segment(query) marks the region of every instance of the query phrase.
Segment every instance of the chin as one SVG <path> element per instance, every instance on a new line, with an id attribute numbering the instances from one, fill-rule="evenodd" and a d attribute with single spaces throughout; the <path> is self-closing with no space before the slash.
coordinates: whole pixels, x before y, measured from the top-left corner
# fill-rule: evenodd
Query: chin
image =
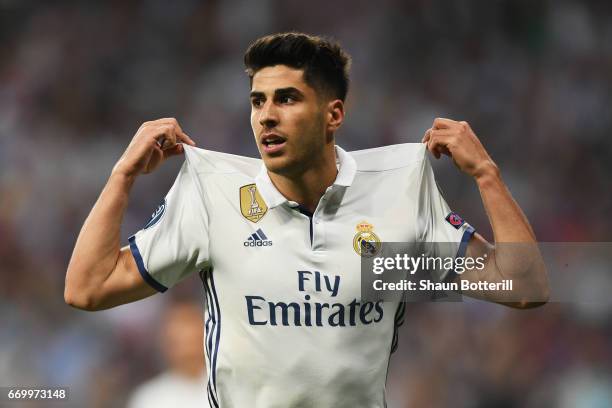
<path id="1" fill-rule="evenodd" d="M 281 157 L 271 157 L 263 158 L 264 163 L 268 171 L 279 174 L 287 175 L 295 172 L 295 163 L 287 157 L 279 156 Z"/>

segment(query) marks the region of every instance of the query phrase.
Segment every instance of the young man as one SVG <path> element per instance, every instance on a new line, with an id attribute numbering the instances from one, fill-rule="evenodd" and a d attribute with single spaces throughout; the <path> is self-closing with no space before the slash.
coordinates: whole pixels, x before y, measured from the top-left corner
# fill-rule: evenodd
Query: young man
<path id="1" fill-rule="evenodd" d="M 533 307 L 546 301 L 548 291 L 545 271 L 531 227 L 501 179 L 499 171 L 467 123 L 437 118 L 420 143 L 399 145 L 348 153 L 336 145 L 334 136 L 344 119 L 350 58 L 336 43 L 299 33 L 285 33 L 260 38 L 246 51 L 245 62 L 251 83 L 251 126 L 263 161 L 199 149 L 174 118 L 143 123 L 113 170 L 108 182 L 81 230 L 66 276 L 65 302 L 85 310 L 99 310 L 144 298 L 173 285 L 192 272 L 199 272 L 206 290 L 206 357 L 209 376 L 207 392 L 211 406 L 385 407 L 384 389 L 390 352 L 395 348 L 404 306 L 400 301 L 376 302 L 361 298 L 360 263 L 363 251 L 384 242 L 449 242 L 454 244 L 438 256 L 462 256 L 466 245 L 468 256 L 488 255 L 486 269 L 466 271 L 460 278 L 472 282 L 514 280 L 514 294 L 474 291 L 467 294 L 516 307 Z M 497 242 L 524 243 L 520 263 L 500 247 L 493 247 L 447 207 L 438 190 L 425 152 L 427 148 L 437 159 L 444 153 L 477 182 Z M 139 174 L 152 172 L 165 158 L 184 153 L 187 159 L 168 195 L 145 228 L 130 238 L 130 247 L 120 248 L 119 232 L 130 189 Z M 448 281 L 460 279 L 452 270 L 441 276 Z"/>

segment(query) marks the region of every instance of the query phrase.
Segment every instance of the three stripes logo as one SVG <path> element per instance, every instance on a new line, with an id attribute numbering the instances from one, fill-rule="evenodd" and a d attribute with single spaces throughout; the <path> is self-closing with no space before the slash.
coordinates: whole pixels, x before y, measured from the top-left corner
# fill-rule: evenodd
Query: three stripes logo
<path id="1" fill-rule="evenodd" d="M 250 235 L 248 239 L 244 241 L 244 247 L 255 247 L 268 246 L 272 246 L 272 241 L 267 238 L 267 237 L 261 229 L 259 229 Z"/>

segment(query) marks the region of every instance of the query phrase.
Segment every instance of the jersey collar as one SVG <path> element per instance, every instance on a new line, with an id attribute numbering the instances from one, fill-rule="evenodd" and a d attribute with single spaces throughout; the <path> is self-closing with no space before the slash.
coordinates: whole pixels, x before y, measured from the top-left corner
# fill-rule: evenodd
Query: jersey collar
<path id="1" fill-rule="evenodd" d="M 269 208 L 273 208 L 288 201 L 276 188 L 270 179 L 264 163 L 262 163 L 260 170 L 258 174 L 255 178 L 255 182 L 260 193 Z M 337 164 L 338 164 L 338 173 L 333 185 L 336 186 L 348 187 L 351 185 L 356 173 L 357 167 L 355 159 L 343 149 L 336 145 L 335 148 Z"/>

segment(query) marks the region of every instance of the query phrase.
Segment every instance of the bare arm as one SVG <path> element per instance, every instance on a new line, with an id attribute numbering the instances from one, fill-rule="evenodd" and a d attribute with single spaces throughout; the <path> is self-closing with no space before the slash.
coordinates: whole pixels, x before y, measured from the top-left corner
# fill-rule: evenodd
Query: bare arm
<path id="1" fill-rule="evenodd" d="M 169 118 L 144 123 L 139 129 L 124 153 L 114 167 L 107 183 L 81 229 L 67 270 L 64 295 L 67 304 L 85 310 L 100 310 L 141 299 L 154 294 L 155 290 L 146 283 L 139 274 L 135 261 L 128 247 L 120 248 L 120 228 L 128 201 L 130 190 L 139 174 L 151 172 L 169 157 L 183 153 L 183 148 L 180 142 L 196 145 L 182 130 L 175 119 Z"/>
<path id="2" fill-rule="evenodd" d="M 469 291 L 464 293 L 473 297 L 504 304 L 511 307 L 524 308 L 539 306 L 548 300 L 549 292 L 545 266 L 538 248 L 535 235 L 525 215 L 510 193 L 502 179 L 499 170 L 467 123 L 438 118 L 422 139 L 437 159 L 443 154 L 450 156 L 461 170 L 475 179 L 494 234 L 495 247 L 478 234 L 474 234 L 468 245 L 467 257 L 477 257 L 486 255 L 487 259 L 484 270 L 472 269 L 460 275 L 455 279 L 473 282 L 485 281 L 493 283 L 511 280 L 513 285 L 512 291 L 499 290 L 495 291 Z"/>

